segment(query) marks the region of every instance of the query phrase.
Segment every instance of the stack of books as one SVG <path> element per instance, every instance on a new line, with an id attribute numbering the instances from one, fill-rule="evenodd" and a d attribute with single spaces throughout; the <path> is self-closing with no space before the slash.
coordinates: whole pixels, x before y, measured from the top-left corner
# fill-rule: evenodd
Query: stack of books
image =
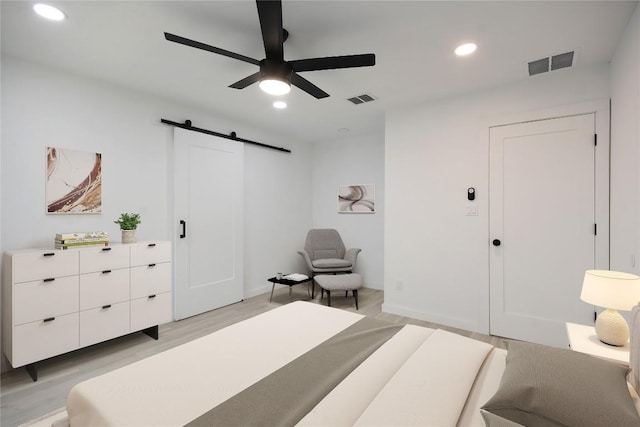
<path id="1" fill-rule="evenodd" d="M 99 231 L 97 232 L 75 233 L 57 233 L 55 239 L 55 249 L 66 249 L 96 245 L 103 246 L 109 246 L 109 234 L 106 232 Z"/>

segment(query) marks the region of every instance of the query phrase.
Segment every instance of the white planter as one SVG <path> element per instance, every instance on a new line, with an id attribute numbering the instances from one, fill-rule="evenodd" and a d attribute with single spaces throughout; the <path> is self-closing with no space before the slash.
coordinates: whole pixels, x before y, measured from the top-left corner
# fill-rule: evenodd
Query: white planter
<path id="1" fill-rule="evenodd" d="M 135 229 L 133 230 L 122 230 L 122 243 L 136 243 L 136 231 Z"/>

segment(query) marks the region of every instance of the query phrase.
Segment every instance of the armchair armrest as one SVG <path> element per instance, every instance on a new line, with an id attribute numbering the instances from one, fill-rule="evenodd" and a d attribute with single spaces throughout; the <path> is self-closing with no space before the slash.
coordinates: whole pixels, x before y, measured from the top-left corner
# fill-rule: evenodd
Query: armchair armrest
<path id="1" fill-rule="evenodd" d="M 361 251 L 361 249 L 357 248 L 352 248 L 347 250 L 345 254 L 344 259 L 350 261 L 352 265 L 352 268 L 355 268 L 356 260 L 358 255 Z"/>
<path id="2" fill-rule="evenodd" d="M 306 250 L 302 250 L 297 252 L 302 256 L 306 263 L 309 269 L 313 270 L 313 268 L 311 260 L 309 255 Z"/>

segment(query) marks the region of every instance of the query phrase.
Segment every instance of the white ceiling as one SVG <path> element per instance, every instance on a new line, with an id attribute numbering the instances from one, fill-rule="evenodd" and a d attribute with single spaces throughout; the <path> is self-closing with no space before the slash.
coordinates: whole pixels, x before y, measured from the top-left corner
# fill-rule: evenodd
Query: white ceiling
<path id="1" fill-rule="evenodd" d="M 31 9 L 35 1 L 4 1 L 0 2 L 2 53 L 86 75 L 210 110 L 217 115 L 305 141 L 318 141 L 382 130 L 384 126 L 384 112 L 394 107 L 428 101 L 536 77 L 528 77 L 526 62 L 576 49 L 575 69 L 608 62 L 638 1 L 443 1 L 299 1 L 283 0 L 283 22 L 290 35 L 284 47 L 287 60 L 375 52 L 377 63 L 374 67 L 306 72 L 304 77 L 330 94 L 329 98 L 318 100 L 294 87 L 285 98 L 290 107 L 285 110 L 276 110 L 271 105 L 273 99 L 253 85 L 243 90 L 230 89 L 228 85 L 257 71 L 256 66 L 233 59 L 166 41 L 163 35 L 165 31 L 258 59 L 265 58 L 255 3 L 251 1 L 50 1 L 69 16 L 65 22 L 49 22 L 35 15 Z M 480 47 L 471 57 L 457 58 L 452 51 L 463 41 L 475 41 Z M 345 99 L 367 92 L 378 98 L 375 102 L 355 106 Z M 555 72 L 573 72 L 567 69 Z"/>

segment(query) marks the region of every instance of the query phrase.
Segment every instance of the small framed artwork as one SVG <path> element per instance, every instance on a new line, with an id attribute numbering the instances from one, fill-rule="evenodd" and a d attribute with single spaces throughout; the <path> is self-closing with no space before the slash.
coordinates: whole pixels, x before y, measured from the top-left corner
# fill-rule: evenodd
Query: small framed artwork
<path id="1" fill-rule="evenodd" d="M 338 190 L 338 213 L 375 213 L 375 184 L 367 184 L 365 185 L 339 185 Z"/>
<path id="2" fill-rule="evenodd" d="M 102 208 L 101 182 L 102 178 L 102 154 L 98 153 L 52 147 L 47 147 L 46 162 L 46 202 L 48 214 L 69 214 L 102 213 Z"/>

